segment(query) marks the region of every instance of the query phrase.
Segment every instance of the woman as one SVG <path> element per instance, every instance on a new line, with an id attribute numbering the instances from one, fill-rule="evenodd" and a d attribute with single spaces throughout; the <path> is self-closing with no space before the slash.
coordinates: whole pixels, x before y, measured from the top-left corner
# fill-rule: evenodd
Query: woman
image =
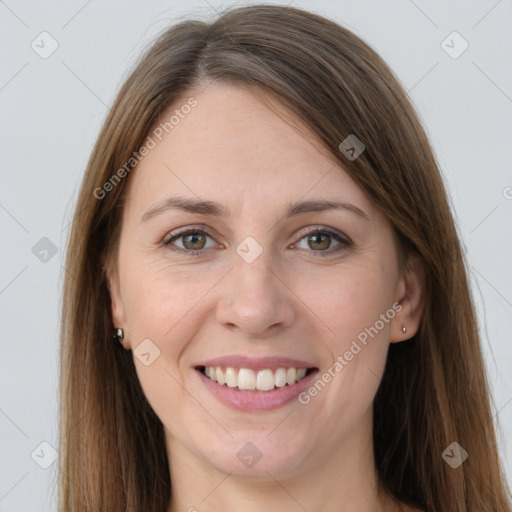
<path id="1" fill-rule="evenodd" d="M 440 172 L 418 117 L 392 71 L 366 43 L 344 28 L 317 15 L 289 7 L 259 5 L 227 11 L 211 24 L 189 20 L 167 30 L 149 49 L 122 88 L 98 138 L 83 181 L 69 243 L 62 321 L 60 511 L 177 511 L 181 510 L 494 511 L 511 510 L 510 497 L 499 461 L 489 395 L 466 268 Z"/>

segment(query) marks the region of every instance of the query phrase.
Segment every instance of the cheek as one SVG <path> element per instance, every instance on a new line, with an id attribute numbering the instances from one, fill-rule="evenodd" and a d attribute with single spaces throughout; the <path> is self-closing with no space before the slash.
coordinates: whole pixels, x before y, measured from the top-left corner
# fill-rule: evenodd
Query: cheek
<path id="1" fill-rule="evenodd" d="M 326 342 L 339 354 L 347 350 L 352 339 L 356 339 L 360 333 L 374 325 L 379 319 L 381 314 L 385 314 L 392 304 L 392 291 L 391 272 L 387 272 L 383 266 L 376 264 L 367 264 L 350 265 L 337 269 L 330 268 L 324 272 L 317 272 L 313 277 L 297 280 L 298 293 L 307 307 L 306 311 L 311 311 L 320 330 L 326 334 Z M 389 328 L 389 322 L 383 327 L 379 324 L 380 330 L 387 332 Z"/>
<path id="2" fill-rule="evenodd" d="M 330 397 L 350 394 L 367 398 L 366 402 L 370 401 L 375 391 L 384 368 L 389 342 L 389 334 L 391 321 L 395 314 L 392 304 L 393 295 L 392 286 L 393 272 L 376 263 L 371 265 L 352 265 L 322 278 L 317 275 L 314 283 L 304 283 L 303 293 L 308 297 L 307 305 L 313 311 L 316 325 L 330 354 L 330 366 L 324 370 L 329 370 L 337 376 L 329 380 L 329 386 L 337 391 Z"/>
<path id="3" fill-rule="evenodd" d="M 127 315 L 136 330 L 145 328 L 159 340 L 178 322 L 178 320 L 192 310 L 197 303 L 205 286 L 205 282 L 191 273 L 182 273 L 174 271 L 160 263 L 149 263 L 136 266 L 132 266 L 127 274 L 125 295 L 127 299 L 125 304 Z"/>
<path id="4" fill-rule="evenodd" d="M 183 392 L 183 355 L 189 343 L 201 326 L 198 316 L 201 308 L 199 302 L 215 281 L 212 277 L 211 284 L 203 279 L 199 279 L 191 273 L 178 272 L 164 264 L 151 262 L 143 265 L 133 265 L 126 275 L 125 286 L 125 305 L 132 341 L 132 349 L 135 367 L 143 392 L 154 411 L 161 420 L 165 424 L 180 411 L 190 410 L 197 406 L 188 394 Z M 147 367 L 139 357 L 138 343 L 149 339 L 158 349 L 158 355 Z M 150 350 L 156 350 L 150 345 Z"/>
<path id="5" fill-rule="evenodd" d="M 327 391 L 319 391 L 323 398 L 318 401 L 317 407 L 322 408 L 328 417 L 334 410 L 343 415 L 343 421 L 348 423 L 357 422 L 370 405 L 375 395 L 384 369 L 389 342 L 389 332 L 392 318 L 396 315 L 393 306 L 393 269 L 375 262 L 370 265 L 353 265 L 322 279 L 316 279 L 316 287 L 309 283 L 306 287 L 310 301 L 308 305 L 320 320 L 317 325 L 322 326 L 322 337 L 330 353 L 331 364 L 320 373 L 319 378 L 325 377 Z M 323 385 L 319 384 L 317 389 L 324 389 Z"/>

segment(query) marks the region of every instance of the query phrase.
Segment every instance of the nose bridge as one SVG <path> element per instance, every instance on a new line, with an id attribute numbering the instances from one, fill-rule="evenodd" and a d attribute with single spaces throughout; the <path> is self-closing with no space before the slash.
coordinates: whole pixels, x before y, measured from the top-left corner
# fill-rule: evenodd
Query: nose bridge
<path id="1" fill-rule="evenodd" d="M 272 255 L 273 251 L 269 245 L 263 246 L 252 241 L 244 241 L 236 248 L 235 267 L 234 271 L 237 277 L 237 282 L 241 285 L 247 285 L 268 290 L 271 286 L 271 282 L 275 277 L 275 272 L 276 262 Z"/>
<path id="2" fill-rule="evenodd" d="M 276 259 L 272 248 L 268 245 L 270 236 L 266 238 L 267 242 L 258 242 L 255 237 L 249 236 L 236 246 L 233 256 L 233 267 L 229 275 L 229 285 L 219 310 L 219 322 L 236 325 L 248 334 L 261 335 L 268 328 L 275 325 L 289 325 L 293 318 L 293 307 L 290 301 L 290 295 L 284 283 L 284 277 L 279 277 L 279 263 Z"/>
<path id="3" fill-rule="evenodd" d="M 233 276 L 235 285 L 234 290 L 239 294 L 253 291 L 248 295 L 255 297 L 260 296 L 268 303 L 273 301 L 276 294 L 280 294 L 283 291 L 276 289 L 275 276 L 277 264 L 273 253 L 273 249 L 270 245 L 269 236 L 264 241 L 262 236 L 259 242 L 253 236 L 248 236 L 235 248 Z"/>

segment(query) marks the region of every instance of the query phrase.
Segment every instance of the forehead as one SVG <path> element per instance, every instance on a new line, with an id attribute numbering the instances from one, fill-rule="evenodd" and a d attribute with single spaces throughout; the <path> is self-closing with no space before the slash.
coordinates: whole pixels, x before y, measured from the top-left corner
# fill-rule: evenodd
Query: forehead
<path id="1" fill-rule="evenodd" d="M 244 202 L 247 206 L 277 208 L 309 195 L 331 199 L 349 199 L 368 211 L 371 206 L 364 193 L 341 166 L 321 146 L 313 133 L 297 129 L 297 125 L 302 123 L 287 111 L 284 119 L 265 104 L 260 96 L 244 88 L 216 84 L 208 86 L 204 91 L 194 91 L 168 109 L 161 119 L 162 123 L 168 122 L 173 115 L 172 124 L 162 125 L 157 137 L 150 133 L 155 145 L 134 170 L 128 194 L 128 205 L 137 211 L 172 194 L 177 194 L 210 199 L 234 206 L 233 211 Z M 192 108 L 182 108 L 192 96 L 197 104 Z"/>

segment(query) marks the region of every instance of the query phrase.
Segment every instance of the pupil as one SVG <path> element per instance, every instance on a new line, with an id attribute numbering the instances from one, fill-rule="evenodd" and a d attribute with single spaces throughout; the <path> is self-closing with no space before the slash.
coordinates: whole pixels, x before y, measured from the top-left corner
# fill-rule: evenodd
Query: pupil
<path id="1" fill-rule="evenodd" d="M 184 237 L 185 239 L 184 245 L 187 246 L 187 243 L 191 243 L 193 245 L 199 243 L 197 240 L 197 238 L 201 236 L 201 235 L 197 233 L 194 233 L 187 235 Z M 198 247 L 195 247 L 194 245 L 193 249 L 202 248 L 202 246 Z"/>
<path id="2" fill-rule="evenodd" d="M 313 242 L 317 244 L 322 244 L 321 240 L 320 242 L 316 239 L 324 239 L 324 246 L 320 248 L 328 248 L 329 244 L 329 242 L 328 241 L 326 245 L 325 243 L 325 239 L 326 240 L 329 238 L 328 235 L 327 235 L 315 234 L 317 235 L 312 235 L 312 237 L 315 241 Z"/>

